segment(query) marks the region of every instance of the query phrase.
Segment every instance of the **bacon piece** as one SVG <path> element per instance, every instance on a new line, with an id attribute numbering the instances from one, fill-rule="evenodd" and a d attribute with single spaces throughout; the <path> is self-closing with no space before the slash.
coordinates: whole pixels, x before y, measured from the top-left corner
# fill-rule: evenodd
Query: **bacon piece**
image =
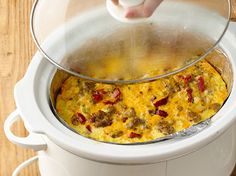
<path id="1" fill-rule="evenodd" d="M 167 117 L 168 115 L 169 114 L 165 111 L 161 110 L 157 110 L 156 114 L 162 117 Z"/>
<path id="2" fill-rule="evenodd" d="M 204 92 L 205 88 L 204 79 L 203 77 L 199 77 L 198 80 L 198 87 L 200 91 L 200 92 Z"/>
<path id="3" fill-rule="evenodd" d="M 95 115 L 94 114 L 90 117 L 89 121 L 90 123 L 94 123 L 95 121 Z"/>
<path id="4" fill-rule="evenodd" d="M 98 90 L 92 91 L 92 98 L 95 103 L 97 103 L 101 101 L 102 99 L 103 101 L 103 95 L 107 93 L 107 92 L 102 89 Z"/>
<path id="5" fill-rule="evenodd" d="M 85 124 L 86 123 L 86 119 L 84 115 L 80 113 L 76 113 L 76 116 L 81 124 Z"/>
<path id="6" fill-rule="evenodd" d="M 191 80 L 192 80 L 192 76 L 191 75 L 187 75 L 189 76 L 186 76 L 183 78 L 186 86 L 187 85 L 188 85 Z"/>
<path id="7" fill-rule="evenodd" d="M 120 101 L 120 99 L 116 99 L 115 101 L 111 101 L 109 100 L 104 102 L 105 105 L 113 105 Z"/>
<path id="8" fill-rule="evenodd" d="M 92 97 L 94 102 L 96 103 L 100 102 L 103 98 L 103 97 L 100 93 L 99 95 L 96 91 L 92 93 Z"/>
<path id="9" fill-rule="evenodd" d="M 162 99 L 155 102 L 154 105 L 157 109 L 159 106 L 166 105 L 168 101 L 168 97 L 166 97 Z"/>
<path id="10" fill-rule="evenodd" d="M 114 91 L 112 93 L 112 98 L 115 100 L 108 100 L 103 103 L 106 105 L 113 105 L 120 101 L 121 99 L 120 100 L 121 92 L 119 88 L 118 88 L 114 89 Z"/>
<path id="11" fill-rule="evenodd" d="M 80 125 L 79 124 L 79 123 L 84 124 L 86 123 L 86 119 L 83 114 L 79 113 L 77 113 L 73 115 L 71 119 L 71 123 L 76 126 Z"/>
<path id="12" fill-rule="evenodd" d="M 182 79 L 183 79 L 185 86 L 188 86 L 192 79 L 192 76 L 190 75 L 184 76 L 180 75 L 179 77 Z"/>
<path id="13" fill-rule="evenodd" d="M 113 105 L 117 102 L 115 100 L 114 102 L 109 100 L 107 101 L 105 101 L 104 104 L 107 105 Z"/>
<path id="14" fill-rule="evenodd" d="M 89 132 L 92 132 L 91 126 L 89 125 L 87 125 L 86 128 Z"/>
<path id="15" fill-rule="evenodd" d="M 193 102 L 193 94 L 192 96 L 193 90 L 191 88 L 187 88 L 186 91 L 188 96 L 188 100 L 189 102 Z"/>
<path id="16" fill-rule="evenodd" d="M 141 138 L 142 136 L 143 135 L 133 132 L 132 131 L 129 135 L 129 138 Z"/>
<path id="17" fill-rule="evenodd" d="M 120 89 L 118 88 L 114 89 L 114 90 L 112 94 L 112 97 L 116 99 L 118 99 L 120 97 L 121 93 Z"/>

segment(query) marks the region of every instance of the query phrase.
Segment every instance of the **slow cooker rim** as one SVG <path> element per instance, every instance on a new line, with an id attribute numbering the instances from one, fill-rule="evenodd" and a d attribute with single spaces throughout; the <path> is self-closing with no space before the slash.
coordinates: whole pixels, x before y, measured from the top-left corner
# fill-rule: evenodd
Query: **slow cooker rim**
<path id="1" fill-rule="evenodd" d="M 175 148 L 174 150 L 167 151 L 158 156 L 159 155 L 147 155 L 146 153 L 142 156 L 138 155 L 130 156 L 118 156 L 103 154 L 98 154 L 98 152 L 90 151 L 85 148 L 84 150 L 75 146 L 71 146 L 71 143 L 66 140 L 60 140 L 61 137 L 66 135 L 63 133 L 59 133 L 59 140 L 56 136 L 51 129 L 56 129 L 49 121 L 45 119 L 43 115 L 39 115 L 43 118 L 43 123 L 46 123 L 42 131 L 41 132 L 48 136 L 51 140 L 63 148 L 72 153 L 77 154 L 86 158 L 93 159 L 101 161 L 106 161 L 110 163 L 124 163 L 124 162 L 128 163 L 132 162 L 137 163 L 154 163 L 162 160 L 166 158 L 172 157 L 181 153 L 185 153 L 190 150 L 193 151 L 192 147 L 194 146 L 193 144 L 184 146 L 186 147 L 176 148 L 176 142 L 174 142 Z M 42 56 L 38 53 L 36 53 L 23 81 L 21 81 L 21 84 L 25 84 L 30 85 L 26 81 L 31 81 L 32 83 L 32 78 L 36 76 L 38 66 L 41 62 Z M 208 132 L 211 127 L 209 128 L 200 133 L 192 137 L 190 141 L 194 141 L 196 137 L 200 142 L 201 140 L 201 145 L 199 144 L 194 147 L 196 149 L 206 145 L 221 133 L 222 130 L 216 128 L 210 133 L 211 135 L 206 136 L 200 140 L 199 136 L 199 135 Z M 22 105 L 17 99 L 19 99 L 17 95 L 16 97 L 17 106 L 21 113 L 25 123 L 27 124 L 28 129 L 32 132 L 40 132 L 40 130 L 35 130 L 29 122 L 28 115 L 22 108 Z M 102 144 L 102 146 L 108 145 L 113 148 L 118 148 L 111 144 Z M 121 149 L 127 148 L 127 145 Z M 233 95 L 231 94 L 229 100 Z M 228 127 L 230 124 L 228 121 Z M 95 143 L 90 143 L 93 145 Z M 49 128 L 45 128 L 48 126 Z M 230 113 L 231 111 L 227 112 Z M 235 68 L 232 69 L 235 70 Z M 31 73 L 34 72 L 34 74 Z M 188 140 L 183 140 L 186 141 Z M 196 143 L 197 139 L 195 142 Z"/>

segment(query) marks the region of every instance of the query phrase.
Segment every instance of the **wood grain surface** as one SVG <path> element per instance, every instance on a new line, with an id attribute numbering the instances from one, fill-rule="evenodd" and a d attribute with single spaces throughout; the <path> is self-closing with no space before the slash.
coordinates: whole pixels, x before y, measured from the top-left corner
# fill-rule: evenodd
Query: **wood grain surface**
<path id="1" fill-rule="evenodd" d="M 14 110 L 15 106 L 13 94 L 13 90 L 15 83 L 23 77 L 32 57 L 36 50 L 36 48 L 33 42 L 30 34 L 29 25 L 29 20 L 30 12 L 33 0 L 0 0 L 0 125 L 1 129 L 0 134 L 0 176 L 10 176 L 17 165 L 29 158 L 35 155 L 35 154 L 32 150 L 24 149 L 18 147 L 7 140 L 4 134 L 3 129 L 3 125 L 4 121 L 8 114 Z M 36 164 L 35 164 L 22 171 L 20 175 L 25 176 L 35 176 L 39 175 L 38 169 Z M 23 136 L 27 135 L 22 122 L 17 122 L 14 126 L 14 132 L 18 135 Z M 235 170 L 233 176 L 236 176 L 236 172 Z"/>
<path id="2" fill-rule="evenodd" d="M 15 106 L 13 94 L 13 90 L 15 83 L 23 77 L 32 57 L 36 50 L 35 46 L 31 38 L 29 27 L 29 17 L 32 4 L 34 0 L 0 0 L 0 124 L 1 128 L 0 137 L 0 176 L 10 176 L 15 167 L 25 160 L 36 154 L 33 151 L 25 149 L 20 148 L 8 141 L 5 136 L 3 130 L 3 123 L 7 115 L 15 109 Z M 21 176 L 37 176 L 38 172 L 36 164 L 21 172 Z M 25 136 L 26 132 L 23 126 L 22 122 L 17 122 L 13 129 L 15 133 L 21 136 Z"/>
<path id="3" fill-rule="evenodd" d="M 232 11 L 231 15 L 232 21 L 236 21 L 236 0 L 231 0 L 232 4 Z"/>

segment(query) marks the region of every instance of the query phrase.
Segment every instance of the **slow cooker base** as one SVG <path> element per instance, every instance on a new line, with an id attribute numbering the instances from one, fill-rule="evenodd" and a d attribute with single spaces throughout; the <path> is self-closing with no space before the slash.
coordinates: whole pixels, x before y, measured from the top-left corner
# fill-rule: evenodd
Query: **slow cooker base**
<path id="1" fill-rule="evenodd" d="M 39 162 L 40 171 L 42 176 L 49 176 L 53 175 L 62 176 L 86 176 L 134 176 L 142 176 L 146 175 L 151 176 L 200 176 L 230 176 L 235 164 L 236 158 L 236 124 L 235 124 L 223 134 L 212 142 L 201 149 L 197 151 L 190 153 L 186 155 L 173 160 L 169 159 L 165 161 L 159 163 L 144 165 L 120 165 L 103 163 L 95 161 L 91 161 L 86 159 L 81 158 L 65 150 L 58 146 L 46 137 L 45 138 L 48 144 L 48 149 L 45 151 L 40 151 L 39 153 L 40 157 Z"/>

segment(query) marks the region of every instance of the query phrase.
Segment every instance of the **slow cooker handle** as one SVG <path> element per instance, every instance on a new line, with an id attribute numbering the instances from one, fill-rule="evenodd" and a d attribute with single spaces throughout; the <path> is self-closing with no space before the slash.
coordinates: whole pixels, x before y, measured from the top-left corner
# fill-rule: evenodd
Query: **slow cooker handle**
<path id="1" fill-rule="evenodd" d="M 39 157 L 40 156 L 35 156 L 25 161 L 18 166 L 17 167 L 14 171 L 12 175 L 13 176 L 18 176 L 21 171 L 31 164 L 37 161 L 38 161 Z"/>
<path id="2" fill-rule="evenodd" d="M 65 169 L 63 165 L 56 160 L 48 156 L 44 155 L 37 155 L 35 156 L 31 158 L 30 158 L 22 163 L 16 167 L 12 174 L 12 176 L 16 176 L 20 175 L 21 171 L 23 170 L 35 162 L 39 161 L 38 165 L 40 168 L 40 162 L 48 164 L 48 163 L 53 164 L 54 164 L 54 167 L 52 168 L 56 168 L 60 169 L 60 175 L 66 176 L 70 176 L 69 172 Z M 51 173 L 54 173 L 54 170 L 49 171 L 47 170 L 48 175 L 54 175 Z M 44 172 L 45 169 L 40 170 L 43 172 Z"/>
<path id="3" fill-rule="evenodd" d="M 16 122 L 16 120 L 20 119 L 20 118 L 19 114 L 17 110 L 16 110 L 10 114 L 7 118 L 4 124 L 4 130 L 7 138 L 13 143 L 24 148 L 28 148 L 33 149 L 36 151 L 44 150 L 47 148 L 47 144 L 40 134 L 36 134 L 36 133 L 29 132 L 29 135 L 26 137 L 19 137 L 14 135 L 11 130 L 12 125 Z"/>

